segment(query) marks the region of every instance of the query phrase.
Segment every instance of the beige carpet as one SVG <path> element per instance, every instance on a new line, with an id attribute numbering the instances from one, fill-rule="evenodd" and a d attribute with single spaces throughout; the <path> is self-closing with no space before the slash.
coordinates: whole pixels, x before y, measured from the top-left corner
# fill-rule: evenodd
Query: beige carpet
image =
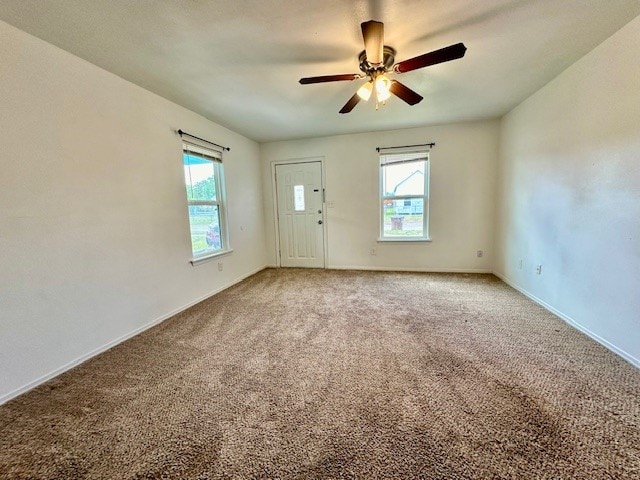
<path id="1" fill-rule="evenodd" d="M 0 479 L 80 479 L 383 478 L 466 479 L 489 478 L 538 479 L 640 479 L 640 372 L 490 275 L 424 274 L 268 269 L 40 387 L 0 407 Z"/>

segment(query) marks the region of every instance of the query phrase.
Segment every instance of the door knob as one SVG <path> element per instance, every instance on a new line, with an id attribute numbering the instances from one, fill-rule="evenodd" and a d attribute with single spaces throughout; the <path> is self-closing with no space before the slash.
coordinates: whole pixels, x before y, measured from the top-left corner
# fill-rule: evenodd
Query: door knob
<path id="1" fill-rule="evenodd" d="M 319 220 L 318 223 L 318 224 L 322 225 L 320 224 L 323 224 L 323 221 L 321 220 Z"/>

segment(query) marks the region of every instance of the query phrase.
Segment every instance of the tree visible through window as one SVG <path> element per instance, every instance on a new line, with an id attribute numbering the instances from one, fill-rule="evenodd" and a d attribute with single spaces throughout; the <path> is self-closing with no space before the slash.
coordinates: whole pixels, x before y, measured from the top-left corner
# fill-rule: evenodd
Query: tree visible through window
<path id="1" fill-rule="evenodd" d="M 380 154 L 380 201 L 381 217 L 380 240 L 421 240 L 428 239 L 428 207 L 429 171 L 428 152 L 418 152 L 414 153 L 388 154 Z"/>
<path id="2" fill-rule="evenodd" d="M 227 244 L 224 196 L 224 181 L 222 161 L 220 152 L 184 144 L 183 159 L 189 218 L 193 258 L 197 259 L 230 249 Z"/>

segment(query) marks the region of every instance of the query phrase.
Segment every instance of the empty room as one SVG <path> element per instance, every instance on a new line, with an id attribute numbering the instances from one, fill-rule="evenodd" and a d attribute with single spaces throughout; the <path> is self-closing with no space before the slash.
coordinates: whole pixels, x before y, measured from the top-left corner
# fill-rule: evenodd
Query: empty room
<path id="1" fill-rule="evenodd" d="M 0 479 L 639 479 L 640 471 L 640 0 L 286 0 L 0 0 Z"/>

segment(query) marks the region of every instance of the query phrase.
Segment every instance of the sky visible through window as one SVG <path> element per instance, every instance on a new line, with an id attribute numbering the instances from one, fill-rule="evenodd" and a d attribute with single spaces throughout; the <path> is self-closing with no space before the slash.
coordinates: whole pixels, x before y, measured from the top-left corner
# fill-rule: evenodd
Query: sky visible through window
<path id="1" fill-rule="evenodd" d="M 424 191 L 424 170 L 425 162 L 422 160 L 420 161 L 390 165 L 383 167 L 383 187 L 385 196 L 394 195 L 404 195 L 409 194 L 422 195 Z M 412 176 L 416 171 L 420 172 L 419 177 L 419 181 L 411 182 L 414 187 L 409 192 L 405 192 L 399 187 L 401 183 L 410 181 Z M 420 191 L 415 191 L 417 187 Z M 393 192 L 397 189 L 397 193 Z M 419 187 L 417 185 L 423 185 Z"/>

